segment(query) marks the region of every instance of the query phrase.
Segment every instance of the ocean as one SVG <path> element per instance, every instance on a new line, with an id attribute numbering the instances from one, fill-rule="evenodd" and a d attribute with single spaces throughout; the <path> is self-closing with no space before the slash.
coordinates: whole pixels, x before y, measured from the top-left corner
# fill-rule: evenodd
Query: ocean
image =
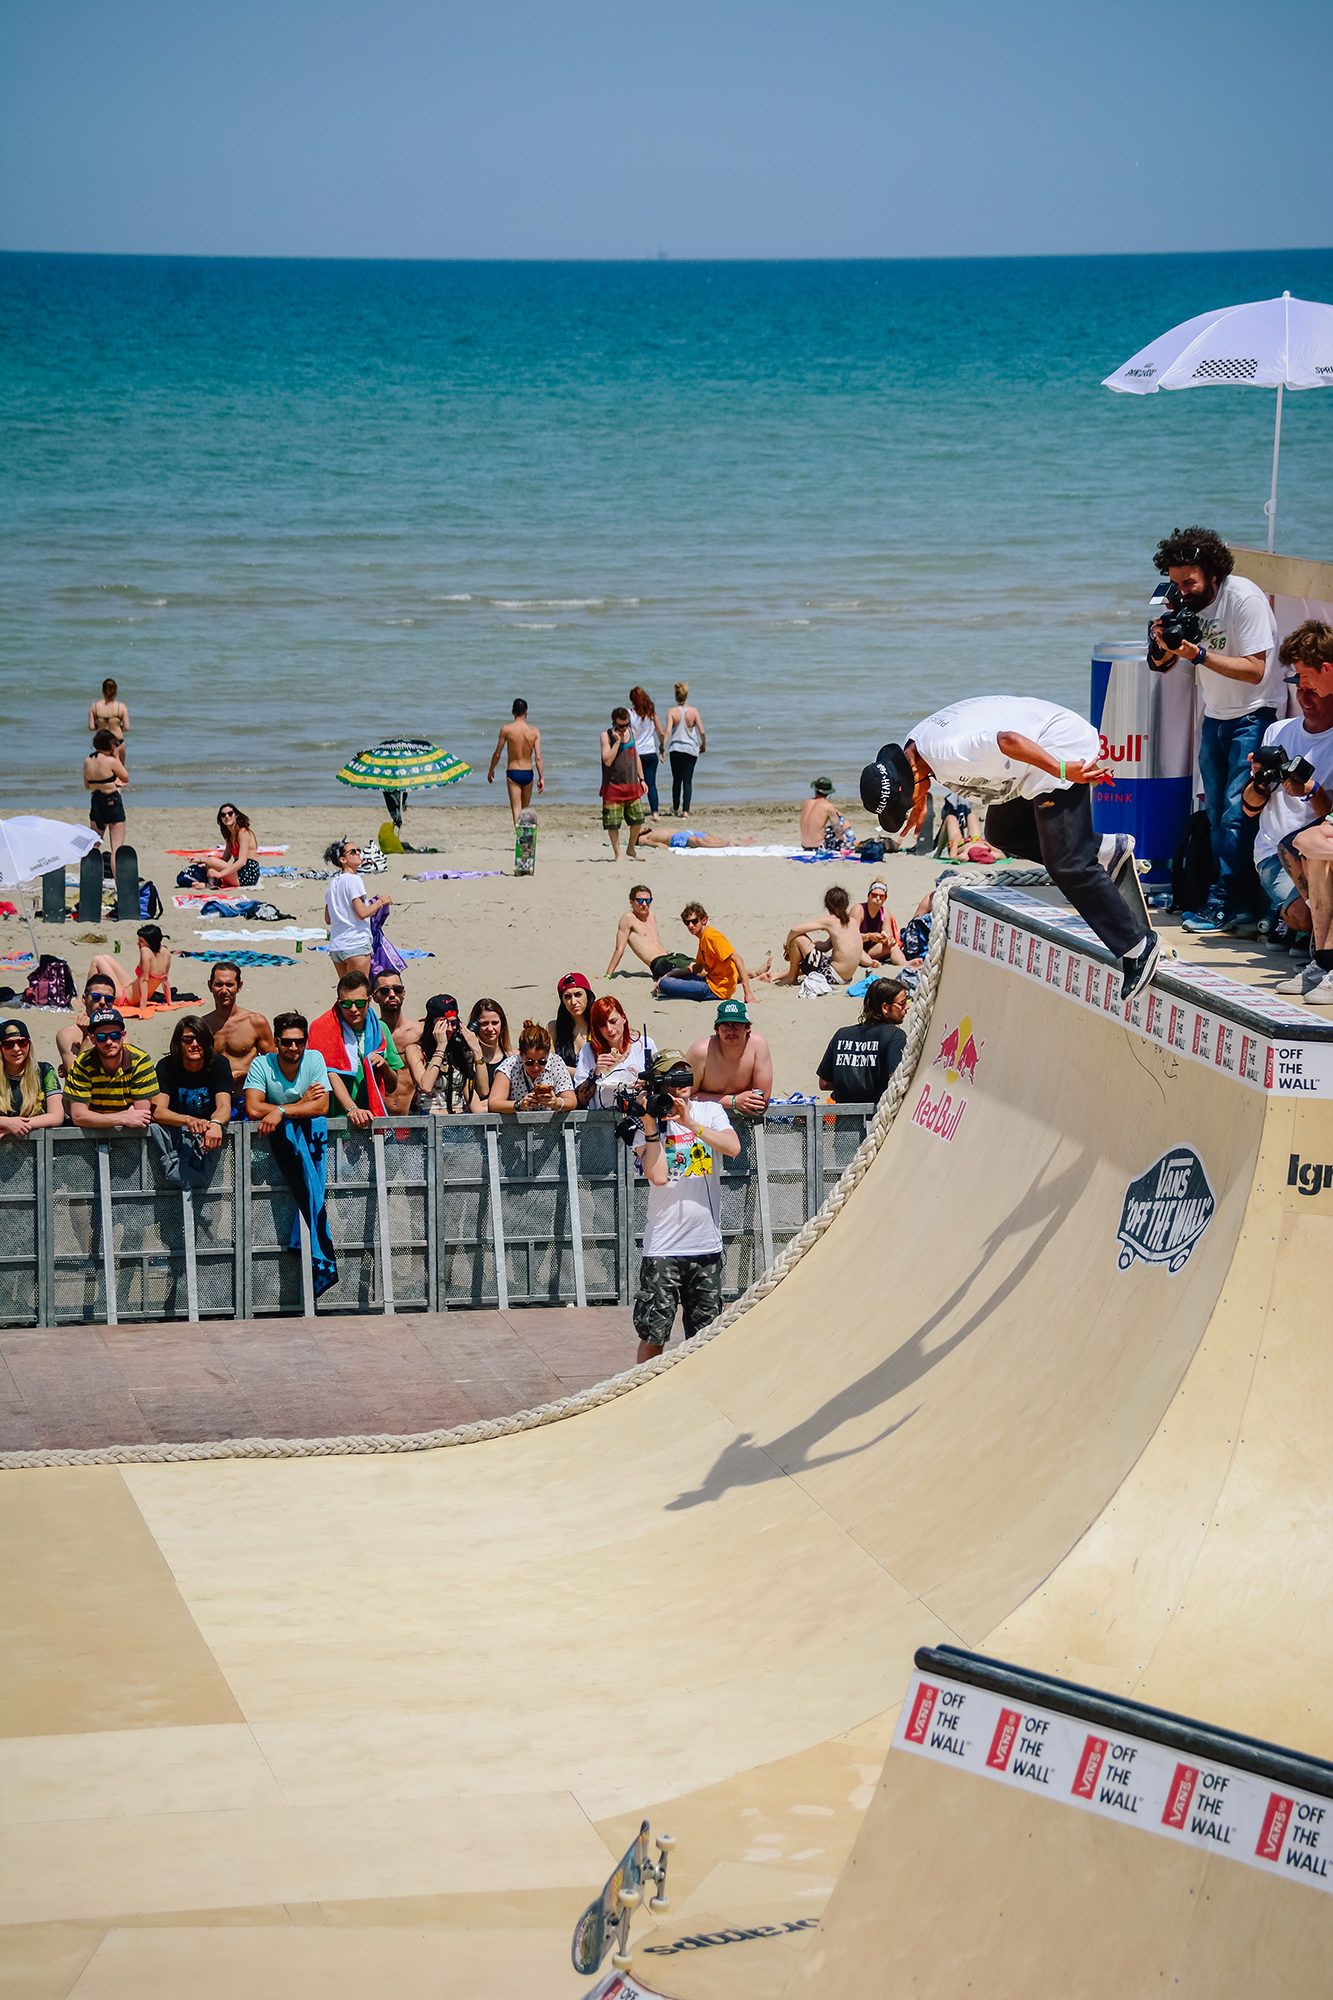
<path id="1" fill-rule="evenodd" d="M 1195 521 L 1254 547 L 1265 543 L 1275 395 L 1236 387 L 1132 399 L 1102 390 L 1099 380 L 1159 331 L 1210 306 L 1280 293 L 1333 300 L 1333 250 L 1198 256 L 824 263 L 433 263 L 0 256 L 4 809 L 80 805 L 88 704 L 109 674 L 132 712 L 129 807 L 234 798 L 261 824 L 264 803 L 349 806 L 334 772 L 358 750 L 389 734 L 425 735 L 474 765 L 472 775 L 422 804 L 478 804 L 497 730 L 521 694 L 542 734 L 549 801 L 597 803 L 597 733 L 637 681 L 664 712 L 684 679 L 709 733 L 694 792 L 700 825 L 711 801 L 800 798 L 822 773 L 847 797 L 876 746 L 950 698 L 1006 690 L 1041 694 L 1086 711 L 1093 643 L 1143 629 L 1158 537 Z M 1333 554 L 1333 394 L 1285 398 L 1277 548 L 1307 557 Z"/>

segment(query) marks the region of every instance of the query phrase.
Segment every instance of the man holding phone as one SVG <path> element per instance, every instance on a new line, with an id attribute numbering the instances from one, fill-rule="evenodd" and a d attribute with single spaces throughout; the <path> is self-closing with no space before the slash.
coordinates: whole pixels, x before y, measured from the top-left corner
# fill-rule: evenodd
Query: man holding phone
<path id="1" fill-rule="evenodd" d="M 601 733 L 602 797 L 602 826 L 609 833 L 614 859 L 620 859 L 619 830 L 623 823 L 629 827 L 627 854 L 634 857 L 645 816 L 643 801 L 646 789 L 628 708 L 618 705 L 613 709 L 610 727 Z"/>

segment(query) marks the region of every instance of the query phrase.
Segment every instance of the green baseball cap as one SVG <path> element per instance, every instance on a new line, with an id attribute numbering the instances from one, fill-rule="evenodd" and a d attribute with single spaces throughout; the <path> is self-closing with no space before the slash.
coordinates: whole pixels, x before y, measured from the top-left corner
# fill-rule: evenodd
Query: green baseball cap
<path id="1" fill-rule="evenodd" d="M 715 1025 L 726 1023 L 749 1025 L 749 1019 L 745 1003 L 741 1000 L 729 999 L 719 1004 L 715 1018 Z"/>

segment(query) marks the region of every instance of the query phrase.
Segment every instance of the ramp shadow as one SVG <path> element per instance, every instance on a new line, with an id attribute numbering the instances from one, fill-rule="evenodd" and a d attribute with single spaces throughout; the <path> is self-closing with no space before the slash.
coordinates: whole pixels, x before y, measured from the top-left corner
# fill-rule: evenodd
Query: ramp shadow
<path id="1" fill-rule="evenodd" d="M 1021 1288 L 1086 1187 L 1099 1157 L 1085 1147 L 1071 1165 L 1050 1180 L 1045 1172 L 1027 1188 L 1021 1200 L 985 1239 L 978 1258 L 938 1307 L 906 1340 L 868 1371 L 845 1386 L 802 1421 L 767 1443 L 756 1443 L 753 1432 L 740 1434 L 722 1450 L 700 1486 L 666 1502 L 666 1511 L 679 1511 L 720 1499 L 727 1490 L 796 1475 L 870 1451 L 915 1417 L 920 1405 L 864 1442 L 842 1450 L 818 1452 L 817 1447 L 846 1423 L 905 1393 L 964 1342 Z M 928 1351 L 930 1337 L 958 1310 L 1003 1244 L 1013 1236 L 1035 1229 L 1031 1243 L 1005 1277 L 949 1336 Z"/>

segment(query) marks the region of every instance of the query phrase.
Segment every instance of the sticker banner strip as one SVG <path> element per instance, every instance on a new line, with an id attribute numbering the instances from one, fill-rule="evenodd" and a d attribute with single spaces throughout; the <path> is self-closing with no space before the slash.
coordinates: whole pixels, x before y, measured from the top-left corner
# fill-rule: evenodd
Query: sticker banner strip
<path id="1" fill-rule="evenodd" d="M 1061 945 L 1021 925 L 955 903 L 951 908 L 950 946 L 1002 965 L 1083 1008 L 1140 1034 L 1147 1041 L 1267 1094 L 1333 1100 L 1333 1043 L 1289 1040 L 1257 1033 L 1198 1003 L 1170 996 L 1150 987 L 1124 1008 L 1119 999 L 1120 969 L 1079 950 L 1075 941 Z M 1205 993 L 1218 976 L 1196 979 L 1193 964 L 1188 975 Z M 1043 921 L 1051 915 L 1048 906 L 1041 905 Z M 1078 931 L 1087 930 L 1076 918 Z"/>
<path id="2" fill-rule="evenodd" d="M 1325 1892 L 1333 1891 L 1333 1801 L 1233 1768 L 1044 1708 L 1015 1705 L 1014 1699 L 918 1670 L 908 1688 L 893 1739 L 894 1747 L 1037 1796 L 1216 1854 Z"/>

